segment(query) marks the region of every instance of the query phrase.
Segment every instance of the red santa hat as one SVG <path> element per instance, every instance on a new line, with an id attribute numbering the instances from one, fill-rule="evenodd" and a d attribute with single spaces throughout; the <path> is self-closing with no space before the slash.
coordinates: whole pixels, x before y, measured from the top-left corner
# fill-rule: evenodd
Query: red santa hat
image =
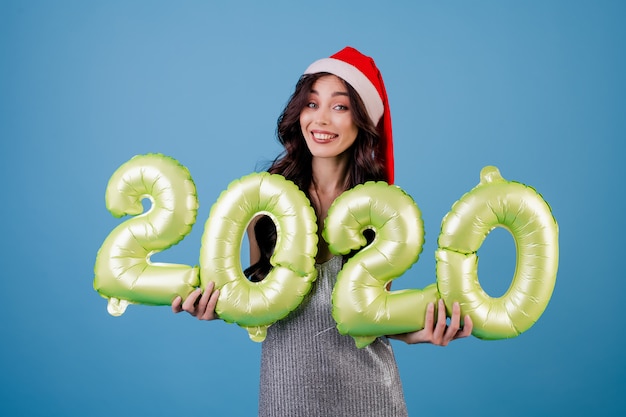
<path id="1" fill-rule="evenodd" d="M 382 76 L 373 59 L 363 54 L 351 47 L 346 47 L 328 58 L 324 58 L 314 62 L 305 70 L 304 74 L 310 74 L 322 72 L 326 72 L 340 77 L 354 88 L 361 98 L 366 108 L 368 115 L 377 129 L 381 139 L 380 150 L 384 156 L 384 162 L 388 183 L 392 184 L 394 180 L 394 163 L 391 119 L 390 114 L 387 95 Z"/>

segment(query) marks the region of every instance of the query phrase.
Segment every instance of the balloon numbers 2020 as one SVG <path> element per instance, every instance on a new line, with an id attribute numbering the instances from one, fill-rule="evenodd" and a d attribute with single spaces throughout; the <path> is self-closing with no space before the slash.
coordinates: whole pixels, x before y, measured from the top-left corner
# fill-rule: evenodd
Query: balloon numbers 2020
<path id="1" fill-rule="evenodd" d="M 479 184 L 460 198 L 443 219 L 436 252 L 436 282 L 422 289 L 390 291 L 387 284 L 400 276 L 417 261 L 424 241 L 423 223 L 418 205 L 401 188 L 381 182 L 368 182 L 345 192 L 330 207 L 322 234 L 333 254 L 344 255 L 357 250 L 345 263 L 337 278 L 332 297 L 332 313 L 340 333 L 352 336 L 360 348 L 382 335 L 403 333 L 423 328 L 427 304 L 442 297 L 448 307 L 458 300 L 463 315 L 470 315 L 474 324 L 473 335 L 485 339 L 499 339 L 515 337 L 530 328 L 545 310 L 554 288 L 558 264 L 558 226 L 547 203 L 533 188 L 517 182 L 503 180 L 496 167 L 488 166 L 481 171 Z M 305 194 L 294 184 L 281 176 L 267 173 L 253 173 L 233 181 L 212 206 L 202 237 L 199 268 L 186 265 L 151 262 L 150 256 L 180 242 L 190 231 L 196 220 L 198 204 L 196 189 L 188 170 L 172 158 L 158 154 L 137 155 L 116 170 L 109 181 L 106 191 L 106 208 L 116 217 L 133 216 L 119 225 L 107 236 L 96 256 L 94 287 L 99 294 L 108 299 L 108 312 L 120 316 L 129 304 L 168 305 L 178 295 L 185 298 L 197 287 L 205 288 L 210 280 L 221 290 L 215 313 L 226 322 L 236 323 L 247 330 L 252 340 L 263 341 L 268 326 L 285 317 L 300 304 L 316 279 L 317 225 L 315 214 Z M 508 291 L 500 297 L 492 298 L 479 286 L 477 250 L 494 227 L 503 227 L 511 233 L 517 248 L 516 270 Z M 251 282 L 243 275 L 240 256 L 243 237 L 250 220 L 261 214 L 269 215 L 277 227 L 277 243 L 270 262 L 274 268 L 261 282 Z M 374 230 L 374 240 L 367 246 L 363 232 L 368 229 Z M 152 201 L 150 209 L 144 213 L 142 201 L 145 197 Z"/>

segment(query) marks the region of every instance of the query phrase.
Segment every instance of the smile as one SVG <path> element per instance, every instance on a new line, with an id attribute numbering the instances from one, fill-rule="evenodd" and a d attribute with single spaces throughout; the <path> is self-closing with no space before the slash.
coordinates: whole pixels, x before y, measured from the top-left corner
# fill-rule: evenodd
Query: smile
<path id="1" fill-rule="evenodd" d="M 313 131 L 311 133 L 314 139 L 318 141 L 329 141 L 338 137 L 338 135 L 324 132 L 317 132 Z"/>

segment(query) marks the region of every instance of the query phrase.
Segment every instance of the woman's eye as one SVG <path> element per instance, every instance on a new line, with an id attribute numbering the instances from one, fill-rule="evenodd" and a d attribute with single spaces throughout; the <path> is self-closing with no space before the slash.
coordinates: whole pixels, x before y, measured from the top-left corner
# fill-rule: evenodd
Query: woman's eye
<path id="1" fill-rule="evenodd" d="M 348 110 L 348 107 L 344 105 L 339 105 L 335 106 L 335 109 L 338 110 L 343 111 Z"/>
<path id="2" fill-rule="evenodd" d="M 315 108 L 317 107 L 316 103 L 310 102 L 307 105 L 308 108 Z"/>

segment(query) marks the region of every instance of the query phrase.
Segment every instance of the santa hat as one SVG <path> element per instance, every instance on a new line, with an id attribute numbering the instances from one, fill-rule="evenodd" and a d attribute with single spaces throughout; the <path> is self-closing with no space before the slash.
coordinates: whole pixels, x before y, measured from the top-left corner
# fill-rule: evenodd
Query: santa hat
<path id="1" fill-rule="evenodd" d="M 340 77 L 354 88 L 361 98 L 366 108 L 368 114 L 373 123 L 377 128 L 381 140 L 380 149 L 384 156 L 385 170 L 387 175 L 388 183 L 392 184 L 394 180 L 394 166 L 392 128 L 387 95 L 381 74 L 372 58 L 364 55 L 352 47 L 346 47 L 328 58 L 324 58 L 314 62 L 305 70 L 304 74 L 310 74 L 322 72 L 326 72 Z"/>

